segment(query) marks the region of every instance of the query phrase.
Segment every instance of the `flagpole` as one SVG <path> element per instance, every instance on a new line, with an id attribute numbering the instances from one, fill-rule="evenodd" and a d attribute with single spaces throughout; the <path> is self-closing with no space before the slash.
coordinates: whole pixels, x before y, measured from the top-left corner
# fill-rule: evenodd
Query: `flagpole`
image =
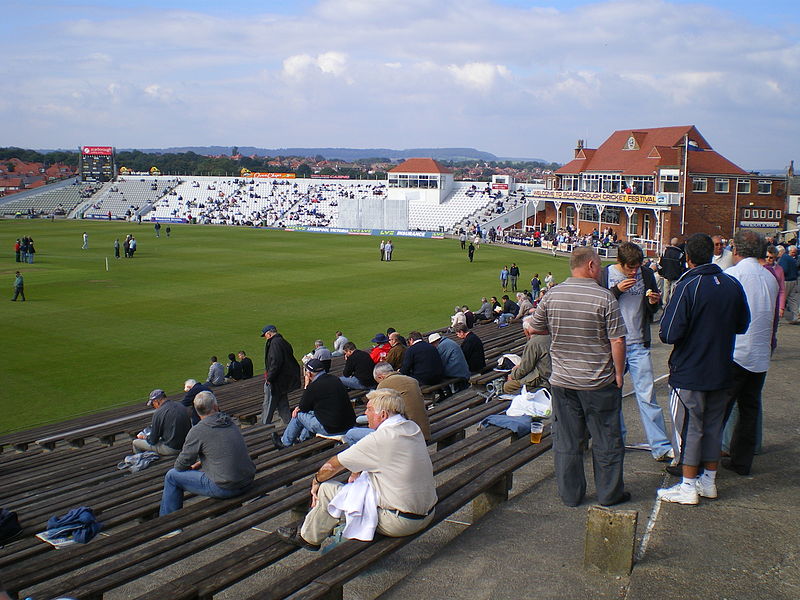
<path id="1" fill-rule="evenodd" d="M 688 133 L 686 133 L 684 143 L 684 171 L 683 192 L 681 202 L 681 216 L 680 231 L 682 237 L 684 235 L 685 227 L 685 215 L 686 197 L 688 174 Z"/>

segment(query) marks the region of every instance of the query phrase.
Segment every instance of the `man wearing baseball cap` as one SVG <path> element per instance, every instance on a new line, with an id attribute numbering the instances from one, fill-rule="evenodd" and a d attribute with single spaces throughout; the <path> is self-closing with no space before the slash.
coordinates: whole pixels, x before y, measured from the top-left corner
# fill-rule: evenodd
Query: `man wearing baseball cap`
<path id="1" fill-rule="evenodd" d="M 312 357 L 305 365 L 305 378 L 306 386 L 298 406 L 294 409 L 291 420 L 282 437 L 273 431 L 272 437 L 275 447 L 279 449 L 310 438 L 315 434 L 332 435 L 346 432 L 355 425 L 355 414 L 346 388 L 339 378 L 326 372 L 323 362 Z"/>
<path id="2" fill-rule="evenodd" d="M 152 451 L 164 456 L 176 455 L 182 449 L 186 436 L 192 426 L 187 410 L 179 403 L 168 399 L 163 389 L 155 389 L 150 393 L 147 405 L 156 409 L 153 415 L 149 434 L 139 433 L 132 443 L 134 453 Z"/>
<path id="3" fill-rule="evenodd" d="M 264 398 L 260 422 L 265 425 L 271 423 L 276 408 L 284 424 L 288 425 L 291 419 L 291 412 L 289 408 L 288 393 L 300 387 L 300 367 L 293 354 L 293 348 L 282 336 L 274 325 L 267 325 L 262 329 L 261 336 L 266 338 L 265 351 L 265 373 Z"/>

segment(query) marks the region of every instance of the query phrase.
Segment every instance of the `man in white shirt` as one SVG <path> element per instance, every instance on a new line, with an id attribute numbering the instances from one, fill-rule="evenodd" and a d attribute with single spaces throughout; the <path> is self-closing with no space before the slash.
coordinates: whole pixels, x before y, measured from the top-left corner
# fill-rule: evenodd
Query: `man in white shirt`
<path id="1" fill-rule="evenodd" d="M 732 252 L 726 248 L 722 236 L 716 235 L 711 237 L 714 244 L 714 253 L 712 256 L 712 263 L 718 265 L 723 271 L 734 265 L 734 262 Z"/>
<path id="2" fill-rule="evenodd" d="M 776 303 L 779 290 L 776 278 L 759 264 L 758 259 L 765 255 L 766 245 L 761 235 L 751 231 L 741 231 L 734 234 L 733 257 L 734 266 L 726 270 L 726 274 L 736 278 L 744 289 L 751 316 L 749 328 L 744 334 L 737 335 L 734 350 L 734 372 L 733 383 L 729 391 L 730 397 L 727 415 L 735 402 L 738 406 L 739 416 L 734 428 L 730 449 L 730 459 L 722 460 L 722 466 L 741 475 L 749 475 L 754 455 L 758 415 L 761 408 L 761 393 L 769 366 L 771 351 L 771 345 Z"/>
<path id="3" fill-rule="evenodd" d="M 339 357 L 344 356 L 344 352 L 343 348 L 345 344 L 350 340 L 345 337 L 341 331 L 337 331 L 335 335 L 334 345 L 333 352 L 330 354 L 335 357 Z"/>
<path id="4" fill-rule="evenodd" d="M 413 534 L 423 529 L 432 521 L 437 500 L 433 468 L 423 435 L 418 425 L 404 416 L 403 397 L 393 389 L 383 389 L 369 392 L 366 410 L 369 426 L 374 432 L 327 461 L 315 475 L 311 486 L 312 506 L 299 531 L 295 525 L 280 527 L 276 532 L 286 541 L 297 546 L 316 550 L 341 521 L 328 513 L 328 505 L 344 484 L 329 479 L 346 470 L 352 471 L 349 481 L 354 481 L 363 472 L 367 472 L 377 503 L 378 520 L 376 532 L 386 536 L 399 537 Z"/>

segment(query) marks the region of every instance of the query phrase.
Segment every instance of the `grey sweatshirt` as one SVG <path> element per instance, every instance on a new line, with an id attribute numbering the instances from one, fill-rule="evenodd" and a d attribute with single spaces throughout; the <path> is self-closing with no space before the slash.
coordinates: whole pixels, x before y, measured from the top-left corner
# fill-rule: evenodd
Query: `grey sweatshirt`
<path id="1" fill-rule="evenodd" d="M 201 470 L 217 485 L 226 489 L 240 489 L 252 484 L 255 472 L 255 466 L 249 456 L 248 450 L 239 428 L 226 413 L 215 413 L 204 418 L 189 431 L 184 446 L 175 463 L 175 468 L 179 471 L 189 470 L 194 462 L 201 461 Z"/>

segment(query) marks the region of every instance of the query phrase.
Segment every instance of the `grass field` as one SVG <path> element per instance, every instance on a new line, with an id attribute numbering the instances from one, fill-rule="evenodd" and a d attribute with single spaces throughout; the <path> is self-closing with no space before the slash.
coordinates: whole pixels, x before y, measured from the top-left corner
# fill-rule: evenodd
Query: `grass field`
<path id="1" fill-rule="evenodd" d="M 159 386 L 171 394 L 180 390 L 185 378 L 205 379 L 210 355 L 217 355 L 224 365 L 227 354 L 244 348 L 258 369 L 263 369 L 263 340 L 258 337 L 264 324 L 274 323 L 293 346 L 298 357 L 311 349 L 315 338 L 322 338 L 330 345 L 337 328 L 363 349 L 375 333 L 392 326 L 402 333 L 446 326 L 455 304 L 478 307 L 481 295 L 501 295 L 498 275 L 502 266 L 516 261 L 522 270 L 521 288 L 527 287 L 534 271 L 542 277 L 551 269 L 559 282 L 568 275 L 567 260 L 536 253 L 482 245 L 471 264 L 456 240 L 396 239 L 393 262 L 379 262 L 378 238 L 201 226 L 172 225 L 172 237 L 156 239 L 151 225 L 107 222 L 0 220 L 0 276 L 6 283 L 7 300 L 0 303 L 2 362 L 0 434 L 146 398 L 150 390 Z M 24 235 L 33 237 L 37 251 L 35 265 L 14 263 L 13 240 Z M 139 241 L 135 259 L 113 259 L 113 240 L 131 232 Z M 25 278 L 26 302 L 10 303 L 14 271 L 19 267 Z M 81 250 L 81 232 L 89 233 L 89 250 Z"/>

